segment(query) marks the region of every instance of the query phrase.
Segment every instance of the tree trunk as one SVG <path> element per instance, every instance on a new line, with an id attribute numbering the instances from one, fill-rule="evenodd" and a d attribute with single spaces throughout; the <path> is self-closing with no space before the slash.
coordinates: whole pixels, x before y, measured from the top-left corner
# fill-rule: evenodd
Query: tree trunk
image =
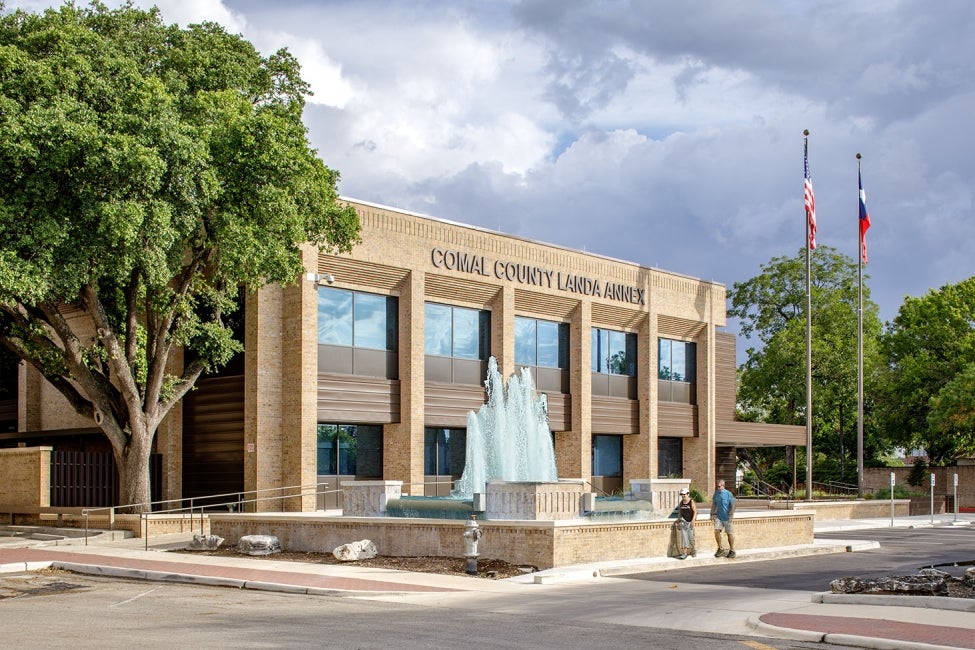
<path id="1" fill-rule="evenodd" d="M 120 496 L 120 506 L 131 506 L 120 510 L 127 513 L 141 513 L 151 511 L 151 500 L 149 458 L 151 450 L 151 435 L 147 432 L 142 432 L 142 435 L 133 435 L 129 443 L 121 453 L 116 452 L 116 462 L 119 474 Z"/>

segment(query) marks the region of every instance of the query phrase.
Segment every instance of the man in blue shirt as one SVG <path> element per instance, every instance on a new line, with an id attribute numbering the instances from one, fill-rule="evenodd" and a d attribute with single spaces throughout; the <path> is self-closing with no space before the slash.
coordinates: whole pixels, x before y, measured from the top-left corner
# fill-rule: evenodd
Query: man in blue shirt
<path id="1" fill-rule="evenodd" d="M 717 547 L 715 557 L 725 557 L 732 558 L 736 557 L 734 546 L 734 531 L 732 522 L 735 506 L 735 498 L 725 487 L 725 480 L 719 480 L 715 491 L 712 497 L 711 512 L 711 518 L 714 523 L 714 531 Z M 722 530 L 727 535 L 728 549 L 722 548 Z"/>

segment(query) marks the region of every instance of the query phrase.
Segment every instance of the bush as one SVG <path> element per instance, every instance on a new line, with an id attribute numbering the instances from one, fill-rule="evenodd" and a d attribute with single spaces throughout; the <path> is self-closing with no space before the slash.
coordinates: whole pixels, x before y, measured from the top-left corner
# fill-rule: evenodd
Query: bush
<path id="1" fill-rule="evenodd" d="M 922 457 L 915 460 L 911 470 L 908 475 L 907 479 L 907 483 L 914 487 L 920 487 L 927 484 L 929 480 L 928 465 Z"/>
<path id="2" fill-rule="evenodd" d="M 703 503 L 705 500 L 705 498 L 700 491 L 694 488 L 690 488 L 690 495 L 692 499 L 695 503 Z"/>
<path id="3" fill-rule="evenodd" d="M 891 498 L 889 486 L 877 490 L 871 494 L 866 494 L 865 498 L 869 499 L 888 500 Z M 907 499 L 917 495 L 901 485 L 895 485 L 894 492 L 894 499 Z"/>

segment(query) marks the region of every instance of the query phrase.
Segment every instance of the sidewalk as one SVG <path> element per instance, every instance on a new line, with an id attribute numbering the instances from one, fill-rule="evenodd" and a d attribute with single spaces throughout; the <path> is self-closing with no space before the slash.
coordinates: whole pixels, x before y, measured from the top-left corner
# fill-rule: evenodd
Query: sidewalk
<path id="1" fill-rule="evenodd" d="M 52 566 L 80 573 L 151 580 L 162 580 L 306 594 L 359 597 L 404 596 L 436 593 L 471 592 L 514 595 L 628 574 L 727 563 L 708 555 L 682 561 L 664 557 L 599 563 L 551 569 L 505 580 L 492 580 L 341 565 L 310 564 L 239 557 L 199 556 L 165 551 L 186 546 L 193 534 L 178 534 L 153 538 L 147 551 L 143 539 L 92 538 L 86 547 L 81 540 L 19 542 L 0 537 L 0 573 L 31 571 Z M 815 594 L 809 603 L 798 607 L 794 601 L 769 606 L 765 600 L 760 615 L 747 602 L 738 606 L 740 617 L 756 635 L 873 648 L 926 649 L 944 647 L 975 649 L 975 602 L 941 598 Z M 875 542 L 818 539 L 813 545 L 741 550 L 735 562 L 740 563 L 878 548 Z M 894 518 L 893 527 L 969 526 L 975 523 L 975 514 L 967 513 L 954 515 L 923 516 Z M 891 519 L 820 521 L 814 526 L 817 533 L 891 527 Z"/>

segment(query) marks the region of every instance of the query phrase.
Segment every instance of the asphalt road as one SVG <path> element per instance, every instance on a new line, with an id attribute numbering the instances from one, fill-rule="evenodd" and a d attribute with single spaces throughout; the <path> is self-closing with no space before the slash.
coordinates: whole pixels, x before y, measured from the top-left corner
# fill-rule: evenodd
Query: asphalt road
<path id="1" fill-rule="evenodd" d="M 733 560 L 724 565 L 624 576 L 625 578 L 654 581 L 668 581 L 679 580 L 684 583 L 739 586 L 764 589 L 826 591 L 831 580 L 847 576 L 870 577 L 914 574 L 921 568 L 933 565 L 958 577 L 975 564 L 975 526 L 958 527 L 877 529 L 818 534 L 816 539 L 859 540 L 877 540 L 881 548 L 853 553 L 774 560 L 735 566 Z"/>
<path id="2" fill-rule="evenodd" d="M 822 644 L 734 636 L 682 630 L 677 618 L 672 629 L 656 629 L 642 625 L 590 620 L 560 613 L 557 601 L 551 601 L 548 613 L 506 613 L 490 607 L 457 608 L 348 598 L 297 595 L 171 583 L 155 583 L 48 572 L 0 577 L 0 627 L 5 648 L 171 648 L 175 646 L 217 648 L 451 649 L 456 648 L 495 649 L 554 648 L 561 650 L 586 650 L 621 647 L 666 648 L 677 650 L 830 648 Z"/>
<path id="3" fill-rule="evenodd" d="M 784 604 L 807 605 L 812 593 L 822 591 L 831 579 L 846 575 L 885 575 L 915 572 L 920 566 L 975 561 L 975 528 L 869 530 L 829 535 L 836 538 L 880 540 L 879 550 L 759 562 L 734 562 L 669 572 L 615 577 L 574 584 L 542 585 L 509 595 L 470 592 L 349 597 L 308 596 L 173 583 L 156 583 L 54 572 L 0 576 L 0 636 L 5 647 L 42 648 L 169 648 L 176 646 L 256 648 L 519 648 L 554 648 L 561 650 L 626 647 L 665 648 L 692 650 L 727 648 L 763 650 L 828 649 L 830 645 L 754 637 L 744 622 L 748 616 L 781 609 Z M 959 575 L 967 567 L 944 567 Z"/>

